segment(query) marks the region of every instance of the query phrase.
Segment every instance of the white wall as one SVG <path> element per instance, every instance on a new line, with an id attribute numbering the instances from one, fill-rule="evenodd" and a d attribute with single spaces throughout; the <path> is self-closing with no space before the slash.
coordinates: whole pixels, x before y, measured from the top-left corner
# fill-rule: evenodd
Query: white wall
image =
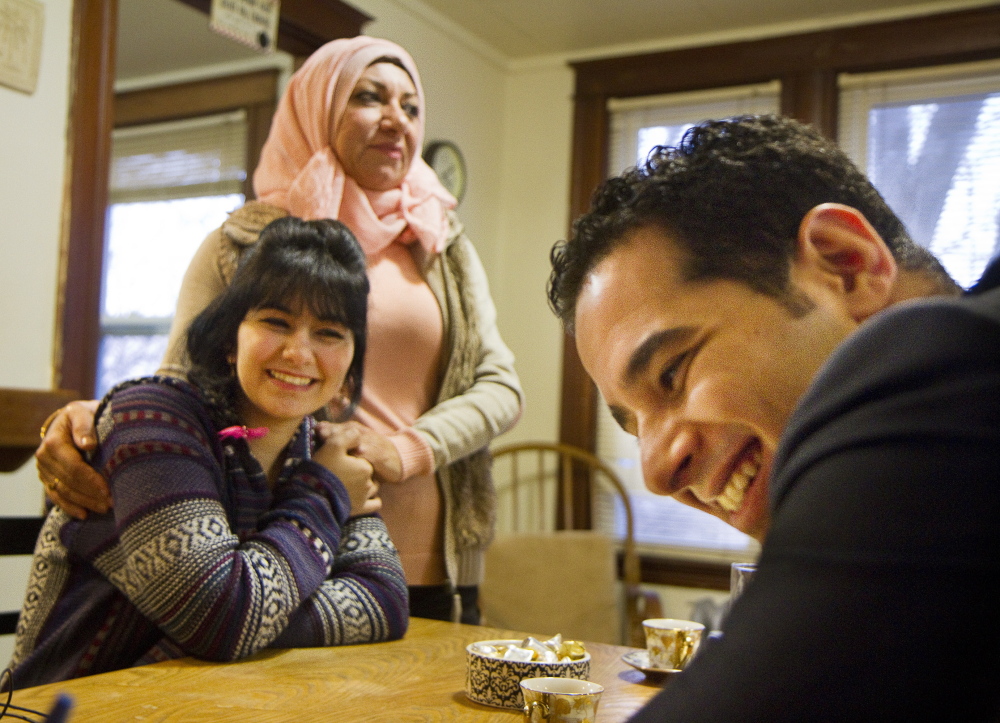
<path id="1" fill-rule="evenodd" d="M 2 295 L 0 322 L 0 387 L 50 389 L 53 381 L 52 361 L 59 250 L 63 216 L 62 207 L 65 176 L 72 10 L 72 0 L 45 0 L 42 54 L 37 89 L 29 95 L 0 85 L 0 218 L 4 219 L 0 229 L 0 288 Z M 0 515 L 35 515 L 40 511 L 41 493 L 32 463 L 13 473 L 0 473 Z M 12 566 L 10 560 L 0 563 L 0 610 L 19 609 L 28 570 L 25 559 Z M 5 666 L 11 651 L 10 636 L 0 639 L 0 666 Z"/>
<path id="2" fill-rule="evenodd" d="M 553 244 L 566 236 L 569 219 L 569 191 L 571 152 L 573 73 L 567 64 L 560 62 L 523 70 L 513 70 L 508 77 L 505 103 L 507 111 L 503 148 L 503 189 L 501 215 L 500 257 L 495 271 L 493 291 L 504 337 L 514 351 L 527 402 L 524 417 L 506 441 L 537 439 L 554 441 L 558 438 L 563 334 L 559 322 L 549 309 L 545 292 L 550 267 L 548 255 Z"/>

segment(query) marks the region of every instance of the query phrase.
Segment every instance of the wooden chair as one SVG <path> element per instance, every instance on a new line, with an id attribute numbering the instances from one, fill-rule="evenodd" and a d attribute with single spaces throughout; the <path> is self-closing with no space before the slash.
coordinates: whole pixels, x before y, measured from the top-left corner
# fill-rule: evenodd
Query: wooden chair
<path id="1" fill-rule="evenodd" d="M 64 390 L 36 390 L 0 388 L 0 471 L 7 472 L 15 471 L 30 459 L 39 442 L 39 428 L 49 414 L 68 402 L 78 397 L 75 392 Z M 19 555 L 31 555 L 43 521 L 42 517 L 6 517 L 0 517 L 0 557 Z M 0 635 L 12 634 L 15 630 L 19 612 L 15 611 L 0 611 Z"/>
<path id="2" fill-rule="evenodd" d="M 493 450 L 493 473 L 498 499 L 497 536 L 487 553 L 485 578 L 480 590 L 484 624 L 528 631 L 645 647 L 642 619 L 661 615 L 658 595 L 640 588 L 640 567 L 635 545 L 632 509 L 625 486 L 613 468 L 589 452 L 566 444 L 530 442 L 503 446 Z M 615 514 L 624 520 L 624 533 L 621 539 L 597 529 L 613 529 Z"/>
<path id="3" fill-rule="evenodd" d="M 21 555 L 31 555 L 44 519 L 43 517 L 0 517 L 0 558 L 8 556 Z M 0 611 L 0 635 L 8 635 L 15 633 L 19 611 L 13 611 Z"/>

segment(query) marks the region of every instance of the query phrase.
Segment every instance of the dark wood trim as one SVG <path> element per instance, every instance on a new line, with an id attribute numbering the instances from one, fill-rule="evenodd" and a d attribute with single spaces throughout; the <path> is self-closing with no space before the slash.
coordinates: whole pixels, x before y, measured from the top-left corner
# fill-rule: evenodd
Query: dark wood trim
<path id="1" fill-rule="evenodd" d="M 170 86 L 116 93 L 114 101 L 114 126 L 118 127 L 207 115 L 252 106 L 262 105 L 270 108 L 273 115 L 278 84 L 278 71 L 273 69 L 250 73 L 190 82 Z"/>
<path id="2" fill-rule="evenodd" d="M 730 590 L 730 563 L 703 561 L 652 555 L 639 555 L 641 581 L 650 584 L 700 588 L 724 591 Z M 624 580 L 624 556 L 620 551 L 616 557 L 617 578 Z"/>
<path id="3" fill-rule="evenodd" d="M 1000 44 L 1000 4 L 992 7 L 765 39 L 573 63 L 577 76 L 577 96 L 629 97 L 764 82 L 788 75 L 817 71 L 864 72 L 995 58 Z"/>
<path id="4" fill-rule="evenodd" d="M 113 85 L 115 65 L 117 25 L 117 0 L 74 0 L 73 85 L 70 118 L 70 175 L 68 236 L 60 261 L 61 286 L 57 308 L 57 323 L 62 332 L 55 359 L 55 384 L 59 387 L 74 389 L 88 398 L 94 394 L 99 336 L 99 313 L 104 243 L 104 228 L 108 189 L 108 170 L 113 112 Z"/>
<path id="5" fill-rule="evenodd" d="M 34 390 L 1 388 L 0 393 L 0 472 L 11 472 L 21 467 L 32 455 L 39 443 L 39 431 L 46 418 L 54 411 L 69 402 L 80 397 L 76 392 L 67 390 Z"/>
<path id="6" fill-rule="evenodd" d="M 837 83 L 837 72 L 830 70 L 807 70 L 800 72 L 789 72 L 781 77 L 781 91 L 780 106 L 782 114 L 799 119 L 807 119 L 829 138 L 837 138 L 839 89 Z"/>
<path id="7" fill-rule="evenodd" d="M 297 56 L 307 56 L 329 40 L 344 37 L 352 37 L 360 34 L 365 24 L 372 20 L 372 17 L 338 0 L 282 0 L 278 48 Z"/>
<path id="8" fill-rule="evenodd" d="M 606 176 L 609 135 L 608 126 L 607 95 L 583 95 L 578 86 L 574 109 L 573 160 L 571 172 L 570 199 L 571 220 L 588 208 L 593 191 Z M 598 393 L 581 365 L 572 336 L 565 336 L 563 347 L 562 391 L 559 441 L 591 451 L 595 449 L 596 437 Z"/>
<path id="9" fill-rule="evenodd" d="M 712 590 L 728 591 L 730 586 L 730 564 L 690 560 L 657 556 L 640 555 L 641 578 L 643 582 L 654 584 L 711 589 Z"/>
<path id="10" fill-rule="evenodd" d="M 337 38 L 353 37 L 361 33 L 364 25 L 371 21 L 372 17 L 338 0 L 282 0 L 280 13 L 277 48 L 296 56 L 308 56 L 324 43 Z M 206 14 L 210 14 L 211 0 L 179 0 L 184 3 Z"/>
<path id="11" fill-rule="evenodd" d="M 246 106 L 247 130 L 246 147 L 247 153 L 245 166 L 248 170 L 244 185 L 244 195 L 247 200 L 255 198 L 252 180 L 253 174 L 251 169 L 256 169 L 259 162 L 262 148 L 268 136 L 272 120 L 277 104 L 276 97 L 272 96 L 271 101 L 250 104 Z"/>
<path id="12" fill-rule="evenodd" d="M 837 77 L 840 72 L 866 72 L 939 65 L 1000 57 L 1000 4 L 985 8 L 758 40 L 572 63 L 576 76 L 570 199 L 571 220 L 588 210 L 593 191 L 606 176 L 608 146 L 607 100 L 767 82 L 780 79 L 782 113 L 810 123 L 832 138 L 837 136 L 838 98 Z M 560 441 L 594 451 L 596 440 L 596 390 L 581 366 L 572 336 L 564 337 Z M 728 589 L 728 566 L 685 562 L 672 559 L 643 558 L 643 581 Z"/>

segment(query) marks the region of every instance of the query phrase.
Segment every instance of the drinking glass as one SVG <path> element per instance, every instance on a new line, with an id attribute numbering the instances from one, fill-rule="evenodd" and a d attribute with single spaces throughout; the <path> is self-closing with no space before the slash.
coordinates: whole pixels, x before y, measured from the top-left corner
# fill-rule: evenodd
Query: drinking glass
<path id="1" fill-rule="evenodd" d="M 736 600 L 750 582 L 756 570 L 756 564 L 748 562 L 734 562 L 731 566 L 730 591 L 730 606 Z"/>

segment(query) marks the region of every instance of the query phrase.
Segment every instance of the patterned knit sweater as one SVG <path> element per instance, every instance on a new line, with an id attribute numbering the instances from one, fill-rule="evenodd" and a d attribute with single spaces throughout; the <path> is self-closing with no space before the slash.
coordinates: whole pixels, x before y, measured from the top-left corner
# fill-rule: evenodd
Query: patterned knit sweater
<path id="1" fill-rule="evenodd" d="M 244 439 L 220 438 L 199 389 L 176 378 L 156 377 L 120 385 L 107 396 L 97 416 L 99 445 L 91 464 L 109 480 L 115 505 L 109 513 L 75 521 L 56 507 L 50 513 L 37 543 L 29 584 L 18 627 L 13 660 L 15 689 L 188 655 L 216 661 L 232 661 L 267 647 L 303 647 L 372 642 L 400 638 L 407 628 L 407 589 L 397 553 L 379 516 L 348 518 L 350 503 L 345 488 L 331 472 L 311 459 L 314 421 L 307 417 L 287 449 L 287 460 L 272 491 Z"/>

